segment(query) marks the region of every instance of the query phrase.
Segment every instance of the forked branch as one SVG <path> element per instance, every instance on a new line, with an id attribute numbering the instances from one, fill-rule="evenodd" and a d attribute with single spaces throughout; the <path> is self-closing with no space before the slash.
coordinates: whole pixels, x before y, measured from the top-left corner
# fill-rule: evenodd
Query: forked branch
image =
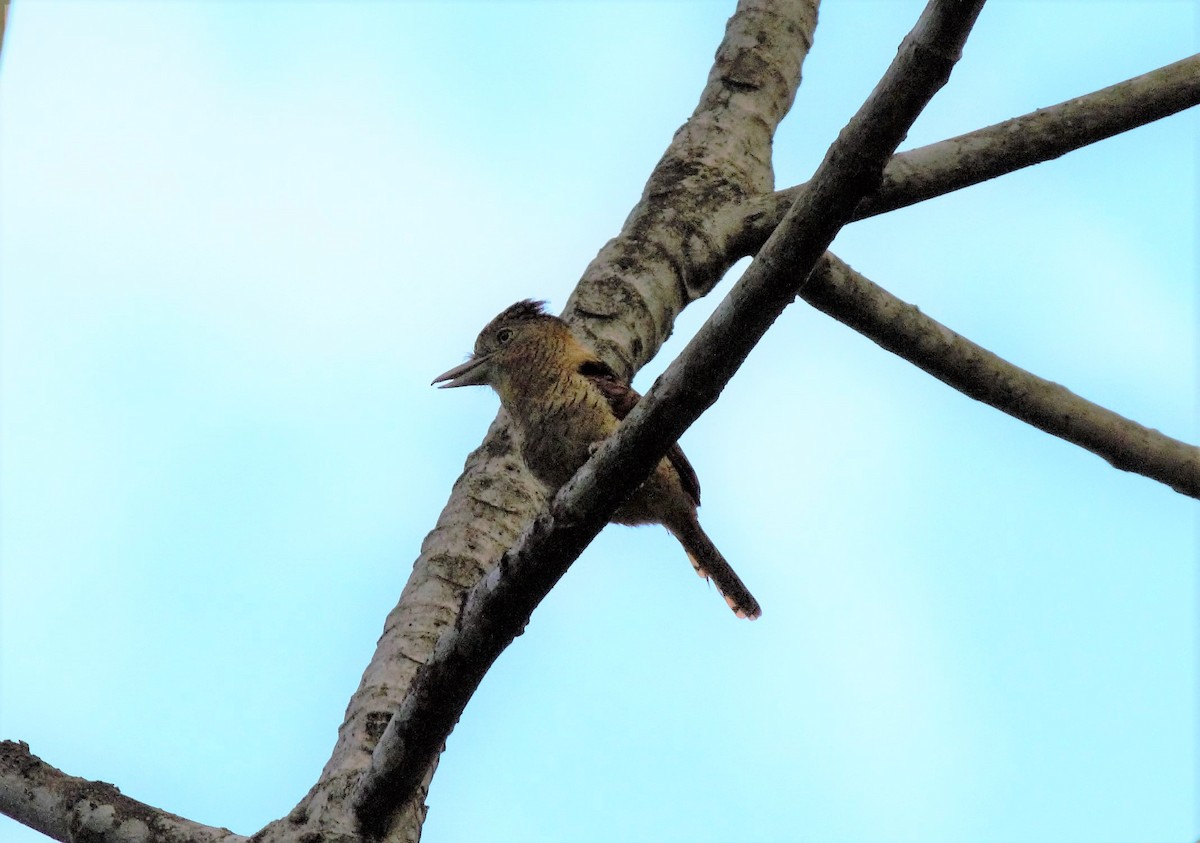
<path id="1" fill-rule="evenodd" d="M 1102 456 L 1118 468 L 1137 471 L 1192 496 L 1200 495 L 1200 457 L 1195 448 L 1123 419 L 976 346 L 871 283 L 824 250 L 843 222 L 901 207 L 1043 161 L 1200 103 L 1200 55 L 1083 97 L 891 158 L 879 179 L 879 167 L 947 72 L 983 0 L 940 0 L 922 16 L 923 48 L 912 39 L 810 183 L 769 194 L 769 137 L 794 95 L 799 59 L 789 43 L 758 41 L 796 63 L 764 75 L 779 80 L 773 87 L 746 76 L 754 63 L 718 62 L 696 115 L 678 138 L 680 157 L 708 168 L 697 181 L 719 186 L 724 219 L 742 220 L 733 251 L 700 222 L 715 211 L 710 204 L 688 208 L 687 225 L 667 225 L 648 211 L 636 237 L 618 238 L 598 266 L 662 264 L 660 274 L 681 288 L 680 300 L 702 294 L 708 286 L 689 277 L 714 278 L 739 255 L 762 251 L 751 269 L 616 435 L 529 527 L 510 553 L 471 590 L 456 624 L 443 637 L 370 757 L 383 710 L 390 712 L 410 676 L 394 666 L 424 660 L 423 645 L 459 605 L 455 588 L 429 598 L 431 580 L 457 581 L 439 568 L 453 555 L 442 548 L 406 591 L 352 705 L 330 765 L 281 833 L 355 836 L 341 821 L 342 798 L 369 757 L 370 768 L 359 782 L 355 806 L 364 830 L 383 829 L 415 789 L 490 663 L 523 627 L 533 609 L 606 521 L 609 512 L 689 424 L 713 401 L 746 354 L 797 291 L 809 302 L 966 394 Z M 71 777 L 39 760 L 22 743 L 0 743 L 0 811 L 59 840 L 244 841 L 236 834 L 185 820 L 123 796 L 111 785 Z M 635 287 L 615 301 L 609 272 L 599 271 L 572 303 L 576 317 L 609 319 L 621 309 L 652 325 L 649 341 L 626 355 L 613 343 L 609 351 L 632 369 L 654 353 L 680 304 Z M 731 55 L 760 17 L 775 14 L 767 3 L 743 2 L 722 47 Z M 732 96 L 741 112 L 756 109 L 758 134 L 743 139 L 709 112 Z M 680 219 L 674 200 L 701 194 L 669 167 L 657 170 L 647 191 L 677 191 L 662 206 Z M 727 173 L 713 163 L 712 148 L 731 147 L 733 139 L 743 146 L 730 158 L 758 163 Z M 435 608 L 429 627 L 413 627 L 410 608 L 422 600 Z M 451 512 L 434 532 L 470 519 Z M 472 535 L 467 543 L 487 557 L 489 547 Z"/>
<path id="2" fill-rule="evenodd" d="M 708 407 L 763 333 L 786 306 L 860 200 L 877 186 L 885 164 L 930 97 L 946 82 L 983 0 L 932 0 L 881 81 L 832 146 L 818 171 L 767 245 L 704 327 L 609 440 L 561 491 L 498 565 L 469 593 L 459 624 L 442 635 L 431 660 L 421 669 L 400 711 L 392 718 L 355 793 L 354 805 L 363 829 L 376 832 L 386 828 L 393 812 L 408 800 L 491 663 L 523 629 L 533 609 L 609 519 L 610 515 L 686 428 Z"/>

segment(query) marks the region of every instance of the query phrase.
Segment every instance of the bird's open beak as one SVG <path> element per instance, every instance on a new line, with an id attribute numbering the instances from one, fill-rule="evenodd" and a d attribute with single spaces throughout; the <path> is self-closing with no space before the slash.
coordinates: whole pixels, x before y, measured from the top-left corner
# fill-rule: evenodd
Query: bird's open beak
<path id="1" fill-rule="evenodd" d="M 434 379 L 431 384 L 440 384 L 439 388 L 451 388 L 475 385 L 485 385 L 489 383 L 489 369 L 488 364 L 490 355 L 479 357 L 474 357 L 466 362 L 445 372 Z"/>

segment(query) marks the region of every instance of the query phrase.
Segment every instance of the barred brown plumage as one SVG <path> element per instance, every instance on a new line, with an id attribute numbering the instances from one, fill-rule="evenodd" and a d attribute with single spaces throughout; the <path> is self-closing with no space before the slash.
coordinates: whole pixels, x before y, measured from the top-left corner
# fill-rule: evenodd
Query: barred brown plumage
<path id="1" fill-rule="evenodd" d="M 479 333 L 471 359 L 434 379 L 443 387 L 490 385 L 495 389 L 519 433 L 521 454 L 532 474 L 553 493 L 569 480 L 590 456 L 596 444 L 612 434 L 641 397 L 581 343 L 563 320 L 545 312 L 543 303 L 524 299 L 501 312 Z M 696 511 L 701 499 L 698 477 L 678 444 L 674 444 L 644 483 L 618 508 L 611 521 L 623 524 L 661 523 L 680 541 L 698 574 L 712 581 L 738 617 L 754 619 L 761 615 L 761 606 L 701 528 Z"/>

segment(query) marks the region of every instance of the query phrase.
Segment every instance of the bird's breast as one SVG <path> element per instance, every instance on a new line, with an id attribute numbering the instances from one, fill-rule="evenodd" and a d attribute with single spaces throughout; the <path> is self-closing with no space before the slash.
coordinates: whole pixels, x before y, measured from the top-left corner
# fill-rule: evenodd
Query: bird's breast
<path id="1" fill-rule="evenodd" d="M 563 379 L 538 395 L 522 396 L 525 400 L 517 400 L 509 409 L 518 427 L 522 442 L 522 455 L 531 472 L 551 490 L 556 490 L 569 480 L 590 456 L 593 445 L 611 435 L 618 423 L 603 395 L 586 379 L 572 377 Z"/>

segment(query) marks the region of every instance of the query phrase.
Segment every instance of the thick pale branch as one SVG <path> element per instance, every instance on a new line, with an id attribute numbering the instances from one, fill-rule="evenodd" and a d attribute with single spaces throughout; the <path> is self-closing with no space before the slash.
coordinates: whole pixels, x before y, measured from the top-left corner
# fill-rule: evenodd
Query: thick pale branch
<path id="1" fill-rule="evenodd" d="M 685 124 L 678 130 L 648 180 L 640 201 L 632 210 L 619 235 L 604 246 L 586 270 L 562 314 L 614 370 L 630 377 L 657 352 L 684 306 L 712 289 L 736 259 L 730 241 L 741 229 L 722 212 L 754 196 L 769 194 L 774 184 L 771 153 L 773 134 L 793 101 L 816 24 L 816 0 L 741 0 L 728 25 L 697 107 Z"/>
<path id="2" fill-rule="evenodd" d="M 215 828 L 190 821 L 124 796 L 114 785 L 69 776 L 30 753 L 28 744 L 3 740 L 0 744 L 0 812 L 56 840 L 66 843 L 227 843 L 244 843 L 249 839 L 222 828 Z"/>
<path id="3" fill-rule="evenodd" d="M 1163 483 L 1186 496 L 1200 497 L 1200 450 L 1130 420 L 1078 396 L 1062 386 L 1025 371 L 959 335 L 867 279 L 829 253 L 800 293 L 807 302 L 963 393 L 1042 430 L 1095 453 L 1119 469 L 1137 473 Z"/>
<path id="4" fill-rule="evenodd" d="M 715 238 L 707 229 L 720 210 L 733 200 L 772 189 L 770 148 L 773 132 L 791 104 L 815 26 L 817 0 L 741 0 L 727 27 L 697 109 L 676 135 L 651 176 L 645 192 L 617 236 L 604 247 L 586 271 L 564 314 L 614 368 L 629 375 L 655 354 L 695 289 L 713 285 L 729 265 L 728 233 Z M 376 650 L 349 705 L 334 749 L 320 779 L 286 820 L 267 829 L 265 840 L 281 839 L 302 828 L 327 838 L 358 832 L 346 799 L 390 718 L 409 693 L 418 665 L 429 660 L 440 634 L 460 618 L 466 591 L 491 569 L 544 502 L 544 494 L 514 452 L 503 413 L 470 457 L 437 523 L 425 540 L 399 603 L 389 615 Z M 425 813 L 420 789 L 387 829 L 388 840 L 416 840 Z M 432 773 L 432 763 L 424 772 L 426 783 Z"/>
<path id="5" fill-rule="evenodd" d="M 386 729 L 353 799 L 363 827 L 370 830 L 386 828 L 391 810 L 408 799 L 492 662 L 524 627 L 533 609 L 604 525 L 620 501 L 626 497 L 688 425 L 711 403 L 763 332 L 795 295 L 798 281 L 807 276 L 862 197 L 877 186 L 884 164 L 933 93 L 944 84 L 983 1 L 936 0 L 930 3 L 881 82 L 836 141 L 804 194 L 724 303 L 623 424 L 525 532 L 519 542 L 469 594 L 458 626 L 445 632 L 401 708 Z"/>
<path id="6" fill-rule="evenodd" d="M 1171 115 L 1200 103 L 1200 54 L 1103 89 L 978 130 L 893 156 L 886 168 L 881 186 L 856 209 L 854 219 L 866 218 L 977 184 L 1001 175 L 1053 159 L 1080 148 Z M 800 185 L 747 201 L 740 210 L 746 221 L 737 249 L 742 254 L 753 254 L 772 233 L 805 185 Z"/>

